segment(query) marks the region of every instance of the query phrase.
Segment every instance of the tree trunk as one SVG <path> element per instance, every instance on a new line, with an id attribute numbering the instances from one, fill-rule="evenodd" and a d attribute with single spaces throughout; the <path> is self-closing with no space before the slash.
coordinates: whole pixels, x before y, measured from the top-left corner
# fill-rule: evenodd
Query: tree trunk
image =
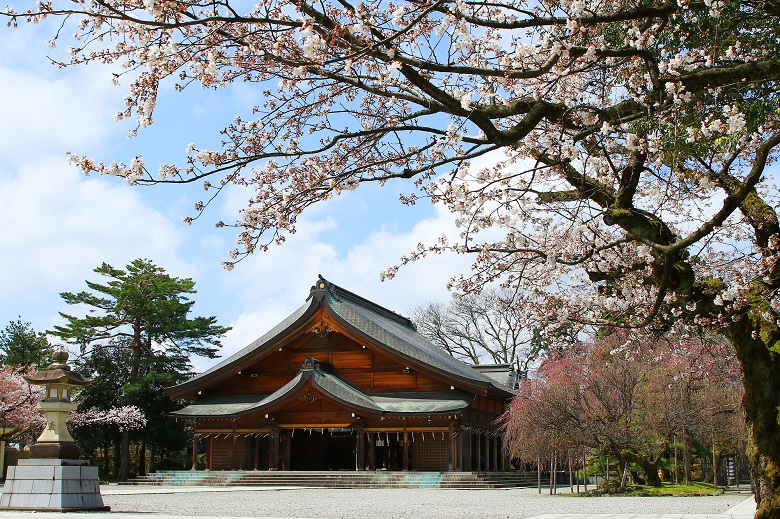
<path id="1" fill-rule="evenodd" d="M 130 470 L 130 431 L 123 431 L 121 435 L 120 460 L 120 464 L 118 477 L 120 482 L 128 481 Z"/>
<path id="2" fill-rule="evenodd" d="M 777 350 L 777 343 L 772 347 L 776 350 L 771 352 L 764 343 L 751 337 L 753 326 L 744 319 L 729 329 L 729 338 L 734 346 L 742 368 L 745 390 L 743 401 L 743 410 L 748 429 L 748 440 L 747 455 L 751 465 L 751 470 L 755 485 L 755 495 L 757 503 L 756 519 L 780 519 L 780 425 L 778 421 L 778 408 L 780 408 L 780 354 Z"/>
<path id="3" fill-rule="evenodd" d="M 102 462 L 103 478 L 107 480 L 109 478 L 110 470 L 111 455 L 110 442 L 106 442 L 102 448 Z"/>
<path id="4" fill-rule="evenodd" d="M 572 461 L 571 456 L 570 450 L 567 450 L 568 466 L 569 475 L 570 493 L 574 493 L 574 489 Z"/>
<path id="5" fill-rule="evenodd" d="M 682 436 L 683 442 L 683 484 L 688 486 L 691 482 L 692 466 L 692 460 L 691 443 L 688 438 L 689 434 L 686 428 L 683 428 L 683 432 Z"/>
<path id="6" fill-rule="evenodd" d="M 121 463 L 121 434 L 118 442 L 114 441 L 114 448 L 112 449 L 113 455 L 112 457 L 113 471 L 114 476 L 118 479 L 119 478 Z"/>
<path id="7" fill-rule="evenodd" d="M 583 450 L 583 475 L 584 491 L 587 495 L 588 490 L 587 485 L 588 485 L 587 474 L 587 450 Z"/>
<path id="8" fill-rule="evenodd" d="M 646 460 L 638 459 L 636 461 L 642 469 L 645 474 L 646 478 L 646 484 L 650 486 L 657 487 L 661 487 L 662 483 L 661 479 L 658 473 L 658 464 Z"/>
<path id="9" fill-rule="evenodd" d="M 141 332 L 141 323 L 140 318 L 136 318 L 133 327 L 134 331 L 133 344 L 132 348 L 133 352 L 131 363 L 131 368 L 128 381 L 130 384 L 138 377 L 140 361 L 142 353 Z M 129 478 L 131 461 L 130 458 L 130 431 L 125 431 L 121 433 L 121 445 L 120 454 L 121 458 L 119 472 L 119 481 L 124 482 Z M 127 402 L 127 404 L 133 404 L 132 400 Z"/>
<path id="10" fill-rule="evenodd" d="M 542 489 L 541 480 L 541 471 L 542 473 L 541 459 L 537 458 L 537 485 L 538 493 L 541 494 L 541 487 Z"/>
<path id="11" fill-rule="evenodd" d="M 146 449 L 145 442 L 142 442 L 140 446 L 139 458 L 138 463 L 138 469 L 137 474 L 140 476 L 146 476 Z"/>
<path id="12" fill-rule="evenodd" d="M 550 463 L 550 483 L 549 492 L 551 496 L 554 492 L 555 482 L 555 473 L 556 475 L 555 466 L 555 453 L 553 452 Z"/>

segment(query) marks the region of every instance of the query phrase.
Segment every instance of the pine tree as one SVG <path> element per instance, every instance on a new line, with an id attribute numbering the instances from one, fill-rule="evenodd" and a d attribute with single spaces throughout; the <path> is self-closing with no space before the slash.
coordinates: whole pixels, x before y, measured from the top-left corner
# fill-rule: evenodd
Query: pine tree
<path id="1" fill-rule="evenodd" d="M 137 388 L 149 371 L 149 365 L 169 366 L 190 355 L 214 358 L 220 346 L 220 338 L 231 328 L 218 325 L 215 317 L 188 317 L 194 302 L 187 297 L 195 292 L 193 279 L 172 277 L 149 260 L 136 259 L 123 270 L 104 263 L 94 271 L 109 280 L 105 283 L 86 281 L 90 290 L 77 293 L 64 292 L 60 294 L 68 305 L 87 305 L 91 310 L 83 317 L 60 313 L 67 321 L 67 325 L 54 327 L 52 334 L 71 344 L 77 345 L 85 356 L 98 349 L 125 348 L 130 351 L 130 362 L 127 386 Z M 119 479 L 124 482 L 130 475 L 130 431 L 122 433 Z M 139 391 L 127 391 L 123 403 L 134 406 Z"/>

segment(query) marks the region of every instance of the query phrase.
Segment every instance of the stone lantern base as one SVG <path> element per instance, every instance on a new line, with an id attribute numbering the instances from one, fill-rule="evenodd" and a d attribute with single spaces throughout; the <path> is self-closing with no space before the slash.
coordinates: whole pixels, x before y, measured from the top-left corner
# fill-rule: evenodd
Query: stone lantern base
<path id="1" fill-rule="evenodd" d="M 7 475 L 0 501 L 0 510 L 61 511 L 107 511 L 111 508 L 104 505 L 99 489 L 98 467 L 89 466 L 88 460 L 70 459 L 53 459 L 34 458 L 18 460 L 20 465 L 8 467 Z"/>
<path id="2" fill-rule="evenodd" d="M 81 451 L 78 445 L 72 442 L 40 442 L 30 446 L 30 458 L 39 459 L 58 459 L 79 460 Z"/>

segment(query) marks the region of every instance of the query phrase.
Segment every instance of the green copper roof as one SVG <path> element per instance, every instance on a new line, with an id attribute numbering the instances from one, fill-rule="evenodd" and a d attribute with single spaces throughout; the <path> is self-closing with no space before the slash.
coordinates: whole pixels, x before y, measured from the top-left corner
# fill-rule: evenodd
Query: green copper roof
<path id="1" fill-rule="evenodd" d="M 306 363 L 295 377 L 277 391 L 270 395 L 223 397 L 204 398 L 172 414 L 182 417 L 199 417 L 226 418 L 262 411 L 289 398 L 295 398 L 295 394 L 308 382 L 324 396 L 345 406 L 361 412 L 367 412 L 380 415 L 427 414 L 437 414 L 457 412 L 467 408 L 474 396 L 460 391 L 417 393 L 393 393 L 367 394 L 331 370 L 327 363 L 307 359 Z"/>
<path id="2" fill-rule="evenodd" d="M 268 395 L 239 395 L 235 396 L 217 397 L 204 398 L 197 401 L 180 410 L 174 411 L 172 415 L 183 417 L 231 416 L 243 414 L 259 404 Z"/>

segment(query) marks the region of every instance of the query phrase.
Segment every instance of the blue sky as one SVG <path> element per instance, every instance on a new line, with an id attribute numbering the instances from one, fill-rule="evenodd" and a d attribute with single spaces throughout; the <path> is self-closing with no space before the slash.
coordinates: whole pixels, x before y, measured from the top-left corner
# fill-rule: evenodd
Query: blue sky
<path id="1" fill-rule="evenodd" d="M 140 130 L 138 138 L 127 140 L 128 123 L 116 123 L 112 116 L 121 109 L 126 86 L 112 86 L 108 68 L 95 65 L 74 69 L 60 69 L 50 64 L 47 56 L 63 55 L 64 49 L 49 49 L 45 43 L 56 29 L 49 23 L 15 29 L 0 28 L 0 134 L 0 297 L 0 327 L 20 316 L 42 331 L 62 322 L 57 311 L 67 310 L 58 293 L 83 290 L 85 279 L 98 280 L 92 270 L 104 261 L 119 267 L 139 257 L 150 259 L 173 275 L 196 280 L 196 314 L 216 316 L 221 324 L 235 327 L 224 340 L 224 356 L 250 343 L 303 303 L 318 274 L 402 314 L 408 314 L 410 309 L 429 300 L 447 300 L 446 280 L 468 269 L 469 257 L 440 255 L 401 269 L 395 280 L 380 282 L 379 273 L 421 242 L 430 243 L 443 233 L 455 234 L 452 216 L 424 202 L 411 209 L 398 203 L 398 194 L 406 191 L 406 185 L 362 186 L 303 214 L 296 234 L 282 246 L 246 259 L 230 273 L 219 267 L 236 239 L 232 229 L 215 229 L 214 221 L 235 219 L 236 211 L 251 193 L 234 191 L 221 198 L 191 227 L 180 222 L 203 193 L 201 187 L 131 187 L 122 179 L 83 175 L 67 162 L 68 151 L 103 160 L 128 162 L 139 152 L 153 170 L 160 162 L 182 162 L 189 142 L 212 148 L 222 127 L 236 115 L 246 114 L 260 93 L 247 84 L 220 91 L 193 89 L 181 95 L 170 90 L 161 93 L 153 127 Z M 215 362 L 195 361 L 195 368 L 201 371 Z"/>

